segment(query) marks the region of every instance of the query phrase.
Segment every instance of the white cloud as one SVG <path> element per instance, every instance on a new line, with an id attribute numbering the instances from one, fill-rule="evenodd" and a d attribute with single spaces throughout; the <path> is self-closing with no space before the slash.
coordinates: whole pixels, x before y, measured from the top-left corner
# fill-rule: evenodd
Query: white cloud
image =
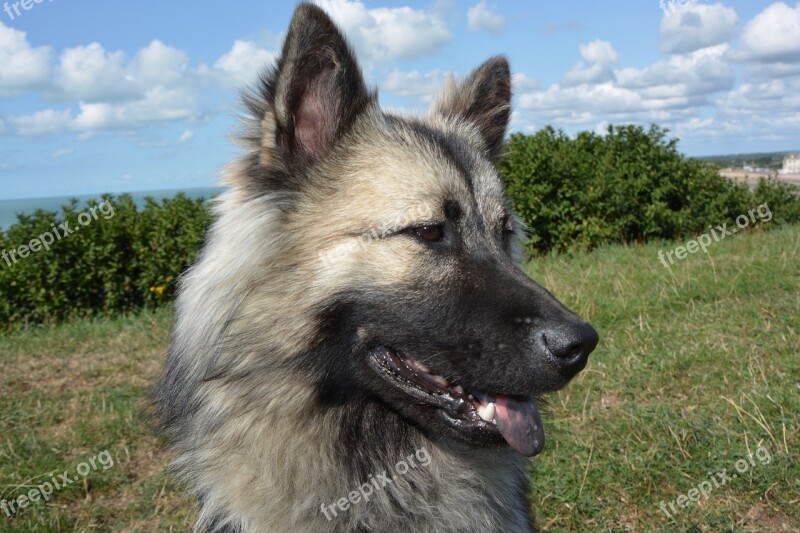
<path id="1" fill-rule="evenodd" d="M 782 2 L 778 2 L 771 5 L 759 14 L 745 26 L 741 39 L 741 47 L 734 56 L 738 59 L 744 61 L 751 61 L 793 63 L 800 62 L 800 3 L 793 8 Z"/>
<path id="2" fill-rule="evenodd" d="M 125 65 L 126 57 L 123 52 L 108 52 L 98 43 L 91 43 L 90 45 L 67 49 L 62 52 L 57 70 L 55 97 L 62 100 L 78 99 L 88 101 L 130 99 L 140 94 L 141 90 L 134 82 Z"/>
<path id="3" fill-rule="evenodd" d="M 84 140 L 107 130 L 128 134 L 162 123 L 171 122 L 189 125 L 205 120 L 212 108 L 207 93 L 208 87 L 235 88 L 251 84 L 262 69 L 276 59 L 276 53 L 248 40 L 238 40 L 210 66 L 193 66 L 187 53 L 155 39 L 131 56 L 121 51 L 106 50 L 99 42 L 65 49 L 59 54 L 57 68 L 51 69 L 51 50 L 47 47 L 33 48 L 23 33 L 0 24 L 0 97 L 39 89 L 46 100 L 66 103 L 62 108 L 42 109 L 27 115 L 5 116 L 0 119 L 0 134 L 26 136 L 72 133 Z M 369 62 L 375 63 L 418 57 L 438 51 L 451 37 L 444 18 L 446 14 L 442 6 L 424 10 L 401 7 L 368 9 L 363 2 L 347 0 L 323 0 L 319 3 L 338 19 Z M 421 98 L 427 98 L 443 73 L 409 73 L 404 83 L 399 73 L 390 74 L 390 85 L 399 92 Z"/>
<path id="4" fill-rule="evenodd" d="M 402 58 L 411 59 L 434 54 L 450 41 L 452 36 L 444 19 L 444 14 L 437 10 L 418 10 L 407 6 L 399 7 L 384 7 L 368 9 L 363 2 L 356 0 L 316 0 L 316 4 L 323 8 L 340 25 L 351 41 L 359 54 L 367 63 L 388 63 Z"/>
<path id="5" fill-rule="evenodd" d="M 74 148 L 65 148 L 63 149 L 56 150 L 52 152 L 51 152 L 50 156 L 54 159 L 58 159 L 69 156 L 70 155 L 74 153 Z"/>
<path id="6" fill-rule="evenodd" d="M 192 71 L 189 59 L 185 52 L 166 45 L 159 40 L 155 40 L 143 49 L 130 61 L 123 52 L 108 52 L 98 43 L 93 43 L 87 46 L 67 49 L 61 54 L 56 80 L 56 87 L 50 95 L 51 99 L 70 100 L 79 100 L 83 102 L 109 102 L 141 99 L 150 91 L 159 87 L 182 87 L 188 91 L 196 90 L 197 73 Z"/>
<path id="7" fill-rule="evenodd" d="M 800 72 L 800 3 L 793 8 L 779 1 L 767 7 L 745 26 L 740 42 L 740 46 L 730 53 L 731 60 L 745 63 L 748 76 L 762 81 L 774 78 L 797 76 Z"/>
<path id="8" fill-rule="evenodd" d="M 142 99 L 117 105 L 110 103 L 81 103 L 79 112 L 70 128 L 77 131 L 86 131 L 135 128 L 158 122 L 189 120 L 199 120 L 201 116 L 199 95 L 187 92 L 182 88 L 170 88 L 159 86 L 148 91 Z"/>
<path id="9" fill-rule="evenodd" d="M 72 121 L 70 109 L 62 110 L 45 109 L 26 116 L 9 117 L 7 121 L 13 131 L 17 134 L 23 136 L 33 136 L 64 132 L 68 130 Z"/>
<path id="10" fill-rule="evenodd" d="M 32 47 L 27 40 L 26 33 L 6 26 L 0 21 L 0 96 L 7 96 L 34 89 L 42 88 L 48 83 L 51 69 L 50 65 L 51 47 Z"/>
<path id="11" fill-rule="evenodd" d="M 735 11 L 718 3 L 713 5 L 692 3 L 681 7 L 667 11 L 661 22 L 659 48 L 662 52 L 682 54 L 689 53 L 707 47 L 727 43 L 733 39 L 737 33 L 739 20 Z"/>
<path id="12" fill-rule="evenodd" d="M 186 129 L 182 132 L 177 139 L 179 143 L 183 143 L 188 141 L 192 139 L 194 136 L 194 132 L 191 130 Z"/>
<path id="13" fill-rule="evenodd" d="M 511 120 L 515 129 L 528 132 L 550 123 L 564 127 L 603 131 L 606 123 L 660 123 L 704 146 L 704 139 L 797 139 L 800 135 L 800 6 L 774 2 L 744 25 L 738 44 L 732 45 L 740 24 L 735 11 L 720 4 L 686 3 L 668 11 L 661 21 L 659 49 L 668 54 L 662 60 L 634 68 L 620 65 L 622 59 L 612 43 L 600 39 L 580 45 L 580 61 L 565 73 L 562 82 L 544 87 L 523 72 L 514 72 L 515 107 Z M 0 117 L 0 135 L 36 136 L 67 133 L 81 140 L 112 131 L 146 148 L 163 148 L 192 140 L 198 125 L 216 111 L 217 87 L 225 91 L 250 84 L 262 68 L 276 58 L 278 37 L 238 40 L 207 64 L 193 64 L 187 53 L 156 39 L 137 51 L 124 52 L 105 49 L 99 42 L 58 50 L 54 62 L 51 48 L 32 46 L 24 33 L 0 24 L 0 97 L 36 93 L 52 103 L 26 115 Z M 380 88 L 397 96 L 426 102 L 439 91 L 447 76 L 445 60 L 420 70 L 392 70 L 384 64 L 438 53 L 452 38 L 447 22 L 454 11 L 454 2 L 435 0 L 431 8 L 391 7 L 374 8 L 365 0 L 318 0 L 319 4 L 339 21 L 375 78 L 383 78 Z M 489 0 L 471 0 L 467 18 L 471 30 L 501 31 L 504 20 Z M 49 152 L 52 158 L 67 157 L 71 148 Z M 178 128 L 165 136 L 157 127 L 163 123 Z M 745 65 L 737 85 L 735 64 Z"/>
<path id="14" fill-rule="evenodd" d="M 103 131 L 134 131 L 162 122 L 196 123 L 205 119 L 208 104 L 203 95 L 204 89 L 211 83 L 227 86 L 236 76 L 236 55 L 252 50 L 242 46 L 243 41 L 236 41 L 231 50 L 217 61 L 218 68 L 210 69 L 202 65 L 194 69 L 185 52 L 155 40 L 129 58 L 122 52 L 108 52 L 98 43 L 67 49 L 62 52 L 53 80 L 45 91 L 45 96 L 51 100 L 70 102 L 71 106 L 61 109 L 44 109 L 28 115 L 6 117 L 7 128 L 5 134 L 14 133 L 21 136 L 34 136 L 72 132 L 84 139 Z"/>
<path id="15" fill-rule="evenodd" d="M 598 39 L 586 44 L 581 44 L 579 48 L 581 55 L 588 65 L 582 61 L 577 64 L 566 74 L 564 82 L 567 86 L 577 85 L 587 83 L 595 83 L 607 81 L 613 78 L 612 66 L 619 62 L 619 54 L 609 42 Z"/>
<path id="16" fill-rule="evenodd" d="M 760 117 L 771 119 L 780 116 L 792 116 L 800 110 L 800 78 L 792 79 L 778 79 L 745 83 L 733 90 L 719 97 L 716 102 L 721 112 L 727 116 L 733 116 L 745 118 L 754 118 Z"/>
<path id="17" fill-rule="evenodd" d="M 237 40 L 231 49 L 217 60 L 214 67 L 222 84 L 234 88 L 240 88 L 248 86 L 255 82 L 259 73 L 276 59 L 277 54 L 273 51 L 265 50 L 252 41 Z"/>
<path id="18" fill-rule="evenodd" d="M 486 0 L 481 0 L 479 3 L 469 8 L 467 14 L 469 30 L 476 31 L 484 30 L 492 33 L 500 33 L 505 29 L 506 21 L 502 15 L 491 9 L 487 5 Z"/>
<path id="19" fill-rule="evenodd" d="M 515 92 L 520 92 L 533 91 L 539 89 L 540 85 L 537 79 L 532 78 L 521 72 L 512 73 L 512 87 Z"/>
<path id="20" fill-rule="evenodd" d="M 691 114 L 699 106 L 708 105 L 711 97 L 719 92 L 731 89 L 734 83 L 734 70 L 724 59 L 728 48 L 724 45 L 702 49 L 688 55 L 676 55 L 642 69 L 628 68 L 612 70 L 609 65 L 618 60 L 616 52 L 606 43 L 581 47 L 583 58 L 593 64 L 588 68 L 576 68 L 568 74 L 565 84 L 555 84 L 543 90 L 534 90 L 521 93 L 519 100 L 521 109 L 547 121 L 593 127 L 602 121 L 621 122 L 674 121 Z M 580 78 L 583 83 L 573 83 Z M 592 68 L 598 65 L 606 68 Z"/>
<path id="21" fill-rule="evenodd" d="M 75 132 L 85 139 L 101 131 L 131 131 L 162 122 L 184 121 L 191 122 L 202 120 L 201 103 L 197 94 L 190 94 L 179 88 L 172 89 L 159 86 L 148 91 L 141 99 L 125 102 L 79 102 L 77 115 L 70 109 L 48 109 L 35 112 L 31 115 L 13 116 L 7 119 L 13 131 L 19 136 L 35 136 Z"/>
<path id="22" fill-rule="evenodd" d="M 599 122 L 595 125 L 594 132 L 596 134 L 601 136 L 605 136 L 608 132 L 608 128 L 610 124 L 608 121 L 602 120 L 604 121 Z"/>
<path id="23" fill-rule="evenodd" d="M 158 40 L 154 40 L 146 47 L 139 51 L 132 65 L 132 76 L 134 81 L 145 87 L 166 86 L 173 87 L 189 83 L 193 74 L 190 67 L 190 60 L 184 51 L 168 46 Z"/>
<path id="24" fill-rule="evenodd" d="M 448 74 L 444 71 L 438 70 L 431 71 L 423 74 L 416 70 L 407 72 L 398 70 L 391 70 L 383 81 L 381 88 L 397 96 L 406 97 L 414 97 L 426 102 L 430 102 L 433 96 L 437 94 L 442 88 L 447 78 Z"/>
<path id="25" fill-rule="evenodd" d="M 621 87 L 640 90 L 646 98 L 660 98 L 682 96 L 688 97 L 709 95 L 717 92 L 732 89 L 735 79 L 735 73 L 732 66 L 724 59 L 729 46 L 724 44 L 714 47 L 704 48 L 690 54 L 672 56 L 669 60 L 657 62 L 643 69 L 627 68 L 616 72 L 617 83 Z"/>

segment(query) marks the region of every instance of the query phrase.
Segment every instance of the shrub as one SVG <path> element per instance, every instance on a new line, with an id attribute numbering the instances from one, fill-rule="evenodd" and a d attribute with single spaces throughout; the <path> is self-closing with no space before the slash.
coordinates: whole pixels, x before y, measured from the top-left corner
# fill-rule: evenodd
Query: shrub
<path id="1" fill-rule="evenodd" d="M 106 315 L 128 312 L 145 307 L 155 307 L 169 301 L 176 279 L 191 263 L 199 247 L 203 235 L 211 220 L 205 200 L 192 200 L 180 194 L 176 197 L 158 202 L 148 198 L 144 207 L 140 210 L 129 195 L 103 196 L 102 202 L 91 201 L 80 209 L 76 199 L 64 206 L 60 214 L 40 210 L 31 215 L 18 215 L 18 222 L 4 232 L 0 231 L 0 250 L 15 250 L 48 232 L 62 235 L 51 246 L 9 265 L 0 258 L 0 330 L 14 329 L 31 324 L 51 322 L 73 316 Z M 106 218 L 103 213 L 112 213 L 111 209 L 104 207 L 105 211 L 94 210 L 97 216 L 87 224 L 81 224 L 79 217 L 100 205 L 112 207 L 114 214 Z M 66 236 L 59 225 L 63 223 L 74 232 Z"/>
<path id="2" fill-rule="evenodd" d="M 513 134 L 499 168 L 515 211 L 529 227 L 530 237 L 527 246 L 532 253 L 594 247 L 609 241 L 626 242 L 681 238 L 704 230 L 711 224 L 726 222 L 766 201 L 778 220 L 786 222 L 800 221 L 800 200 L 797 195 L 797 188 L 771 180 L 764 180 L 751 192 L 746 184 L 734 182 L 719 175 L 717 167 L 700 161 L 686 158 L 677 151 L 677 139 L 669 139 L 667 130 L 654 126 L 647 129 L 635 125 L 609 127 L 605 136 L 590 132 L 581 132 L 574 138 L 548 127 L 533 135 Z"/>

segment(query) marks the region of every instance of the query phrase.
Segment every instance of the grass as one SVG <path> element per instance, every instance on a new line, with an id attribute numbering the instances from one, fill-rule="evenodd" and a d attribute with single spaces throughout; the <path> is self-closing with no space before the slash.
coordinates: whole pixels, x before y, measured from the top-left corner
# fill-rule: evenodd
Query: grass
<path id="1" fill-rule="evenodd" d="M 800 523 L 800 466 L 798 430 L 800 403 L 800 225 L 764 233 L 755 231 L 728 238 L 668 269 L 659 262 L 656 252 L 670 250 L 681 242 L 628 247 L 614 246 L 574 256 L 551 256 L 531 263 L 530 273 L 598 328 L 602 341 L 585 371 L 542 410 L 549 442 L 544 453 L 532 462 L 533 502 L 541 529 L 554 531 L 799 531 Z M 77 466 L 107 449 L 114 461 L 112 468 L 97 468 L 44 501 L 34 502 L 10 520 L 0 508 L 0 531 L 187 531 L 196 517 L 193 504 L 162 470 L 169 459 L 148 432 L 141 399 L 156 375 L 168 341 L 169 313 L 160 312 L 105 321 L 84 321 L 20 333 L 0 339 L 0 499 L 13 499 L 66 470 L 74 477 Z M 745 471 L 685 508 L 677 507 L 671 519 L 659 510 L 659 503 L 674 501 L 713 476 L 736 473 L 735 462 L 760 448 L 770 455 L 756 455 Z"/>

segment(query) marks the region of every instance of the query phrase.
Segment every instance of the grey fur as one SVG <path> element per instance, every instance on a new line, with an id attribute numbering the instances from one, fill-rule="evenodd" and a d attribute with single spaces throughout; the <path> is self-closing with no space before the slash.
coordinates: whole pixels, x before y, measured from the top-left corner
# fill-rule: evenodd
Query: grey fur
<path id="1" fill-rule="evenodd" d="M 403 220 L 411 212 L 442 220 L 445 196 L 460 205 L 464 246 L 506 266 L 521 260 L 520 226 L 508 213 L 508 206 L 494 164 L 499 156 L 510 110 L 510 74 L 505 58 L 492 58 L 461 84 L 451 83 L 427 117 L 415 118 L 387 114 L 378 108 L 376 94 L 367 90 L 349 47 L 328 17 L 318 7 L 303 3 L 295 13 L 280 61 L 245 99 L 249 115 L 239 141 L 249 152 L 226 169 L 225 182 L 230 188 L 215 201 L 215 221 L 197 262 L 181 281 L 170 353 L 155 394 L 158 422 L 176 458 L 172 467 L 201 503 L 198 531 L 319 533 L 323 531 L 418 532 L 532 532 L 525 459 L 506 446 L 474 446 L 424 429 L 380 398 L 380 379 L 358 364 L 362 340 L 378 327 L 367 317 L 351 328 L 353 299 L 374 308 L 395 297 L 424 304 L 413 287 L 423 277 L 440 279 L 443 295 L 450 284 L 462 284 L 467 276 L 450 260 L 435 261 L 412 239 L 389 237 L 374 228 L 412 227 L 435 220 Z M 430 465 L 410 470 L 371 498 L 328 520 L 320 507 L 338 500 L 420 448 L 430 453 Z M 484 235 L 504 230 L 514 231 L 507 246 Z M 515 267 L 502 266 L 505 276 L 525 278 Z M 373 378 L 379 393 L 359 385 Z M 511 379 L 508 386 L 526 386 L 530 382 Z M 558 387 L 542 381 L 541 391 Z"/>

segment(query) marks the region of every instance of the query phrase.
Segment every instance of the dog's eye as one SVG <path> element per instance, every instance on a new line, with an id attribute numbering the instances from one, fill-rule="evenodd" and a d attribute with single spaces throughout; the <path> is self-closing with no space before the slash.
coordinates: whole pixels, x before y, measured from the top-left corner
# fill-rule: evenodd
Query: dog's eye
<path id="1" fill-rule="evenodd" d="M 428 225 L 415 228 L 412 231 L 415 236 L 420 239 L 429 242 L 438 242 L 442 240 L 444 236 L 444 229 L 442 225 Z"/>

